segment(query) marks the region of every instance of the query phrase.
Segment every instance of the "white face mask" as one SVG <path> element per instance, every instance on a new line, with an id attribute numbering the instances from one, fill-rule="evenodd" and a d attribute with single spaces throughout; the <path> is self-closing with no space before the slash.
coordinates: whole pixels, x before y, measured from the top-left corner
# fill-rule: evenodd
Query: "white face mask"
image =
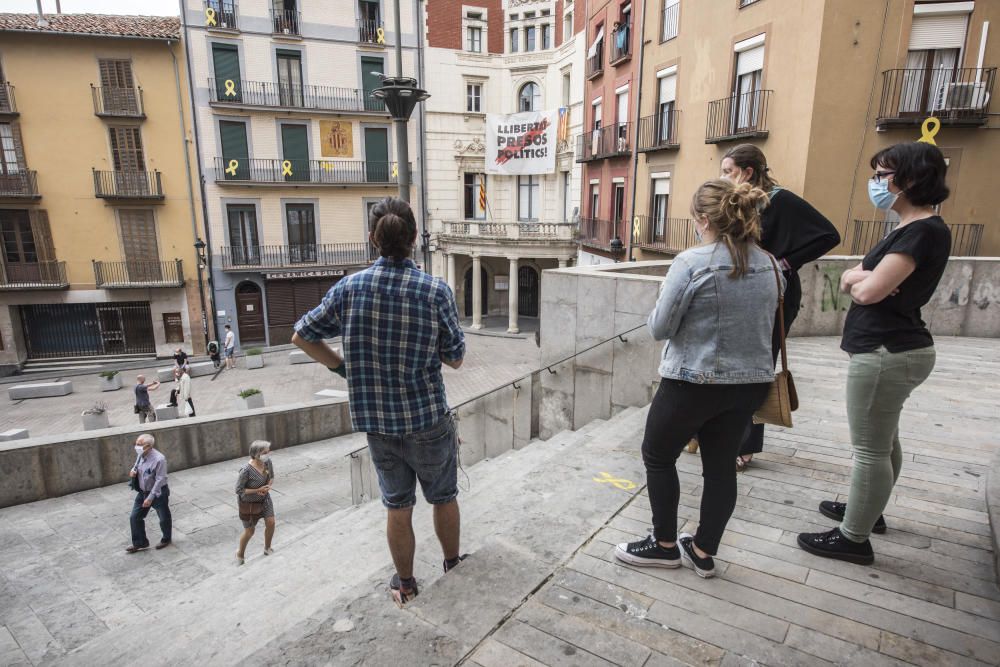
<path id="1" fill-rule="evenodd" d="M 271 458 L 269 454 L 264 454 L 266 455 L 261 455 L 259 460 L 263 463 L 265 463 L 269 462 Z"/>
<path id="2" fill-rule="evenodd" d="M 140 445 L 135 445 L 134 449 L 135 449 L 137 455 L 142 455 L 143 453 L 143 447 Z"/>

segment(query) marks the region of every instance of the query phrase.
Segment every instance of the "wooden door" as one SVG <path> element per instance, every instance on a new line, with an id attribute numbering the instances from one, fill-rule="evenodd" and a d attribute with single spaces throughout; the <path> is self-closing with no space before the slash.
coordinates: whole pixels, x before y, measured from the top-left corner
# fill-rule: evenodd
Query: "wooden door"
<path id="1" fill-rule="evenodd" d="M 120 196 L 145 196 L 149 194 L 149 183 L 146 177 L 143 147 L 139 127 L 113 127 L 109 128 L 115 179 L 116 194 Z"/>
<path id="2" fill-rule="evenodd" d="M 245 345 L 249 343 L 263 343 L 265 339 L 263 300 L 260 288 L 255 283 L 243 282 L 236 289 L 237 325 L 241 344 Z"/>

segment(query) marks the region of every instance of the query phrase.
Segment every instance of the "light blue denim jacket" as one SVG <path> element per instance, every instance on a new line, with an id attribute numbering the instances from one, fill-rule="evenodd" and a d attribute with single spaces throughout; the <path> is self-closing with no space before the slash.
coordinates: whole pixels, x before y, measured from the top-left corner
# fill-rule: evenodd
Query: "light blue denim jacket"
<path id="1" fill-rule="evenodd" d="M 746 275 L 732 279 L 733 260 L 724 243 L 716 242 L 688 249 L 675 257 L 663 283 L 657 303 L 647 322 L 655 340 L 668 340 L 662 352 L 659 374 L 663 377 L 701 384 L 743 384 L 771 382 L 774 376 L 771 342 L 779 294 L 773 266 L 767 253 L 754 245 L 750 251 Z"/>

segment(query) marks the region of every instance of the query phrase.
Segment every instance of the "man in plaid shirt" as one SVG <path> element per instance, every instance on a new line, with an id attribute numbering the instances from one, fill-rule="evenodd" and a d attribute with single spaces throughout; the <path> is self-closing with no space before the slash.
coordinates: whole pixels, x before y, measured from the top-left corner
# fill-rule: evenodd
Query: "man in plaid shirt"
<path id="1" fill-rule="evenodd" d="M 457 497 L 458 438 L 448 405 L 441 370 L 442 363 L 459 369 L 465 353 L 464 335 L 459 324 L 455 299 L 446 283 L 419 270 L 409 257 L 418 233 L 410 205 L 400 199 L 386 198 L 371 211 L 372 241 L 382 256 L 368 269 L 343 279 L 331 288 L 321 304 L 298 320 L 292 341 L 310 356 L 347 379 L 353 428 L 367 433 L 370 453 L 378 474 L 383 503 L 388 508 L 388 543 L 397 572 L 389 583 L 395 600 L 401 606 L 419 593 L 413 574 L 415 543 L 411 519 L 418 479 L 426 501 L 434 506 L 434 525 L 443 550 L 445 573 L 460 562 L 460 518 Z M 343 357 L 322 341 L 340 335 L 343 341 Z"/>

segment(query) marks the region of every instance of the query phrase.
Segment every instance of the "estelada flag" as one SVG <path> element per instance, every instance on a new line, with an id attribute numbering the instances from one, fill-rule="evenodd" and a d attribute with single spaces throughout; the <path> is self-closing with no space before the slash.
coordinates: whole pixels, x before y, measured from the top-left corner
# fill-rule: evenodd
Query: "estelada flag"
<path id="1" fill-rule="evenodd" d="M 563 141 L 567 141 L 569 138 L 570 112 L 569 108 L 563 107 L 559 109 L 559 117 L 557 135 L 558 140 Z"/>

